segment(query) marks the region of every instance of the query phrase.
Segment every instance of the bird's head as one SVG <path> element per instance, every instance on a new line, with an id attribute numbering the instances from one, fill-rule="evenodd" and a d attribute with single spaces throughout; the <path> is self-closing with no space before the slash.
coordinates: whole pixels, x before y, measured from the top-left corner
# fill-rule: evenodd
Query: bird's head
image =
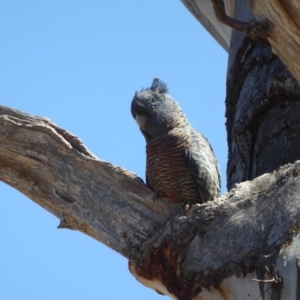
<path id="1" fill-rule="evenodd" d="M 132 101 L 131 108 L 131 113 L 139 126 L 147 141 L 177 127 L 184 125 L 183 122 L 187 120 L 177 102 L 168 94 L 167 85 L 156 77 L 153 81 L 151 86 L 136 93 Z"/>

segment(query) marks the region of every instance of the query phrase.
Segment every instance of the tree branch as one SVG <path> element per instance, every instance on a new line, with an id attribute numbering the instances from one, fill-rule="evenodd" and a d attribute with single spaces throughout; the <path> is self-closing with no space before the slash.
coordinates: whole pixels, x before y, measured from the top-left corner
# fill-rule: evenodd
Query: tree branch
<path id="1" fill-rule="evenodd" d="M 229 17 L 226 13 L 224 2 L 223 0 L 211 0 L 213 5 L 215 14 L 218 20 L 222 23 L 238 31 L 240 31 L 248 35 L 253 39 L 259 39 L 266 38 L 271 32 L 273 28 L 272 23 L 265 19 L 261 21 L 254 20 L 247 22 L 240 21 L 236 19 Z"/>
<path id="2" fill-rule="evenodd" d="M 28 115 L 19 111 L 0 106 L 0 180 L 14 187 L 61 220 L 59 227 L 79 230 L 98 240 L 127 257 L 132 246 L 143 242 L 181 208 L 166 201 L 154 202 L 152 191 L 144 185 L 142 180 L 130 172 L 98 159 L 88 151 L 79 139 L 68 132 L 59 128 L 48 119 Z"/>
<path id="3" fill-rule="evenodd" d="M 173 205 L 164 199 L 153 203 L 153 194 L 136 175 L 98 159 L 87 150 L 78 138 L 59 128 L 49 120 L 32 116 L 0 106 L 0 179 L 17 189 L 62 220 L 59 227 L 79 230 L 100 241 L 130 259 L 130 270 L 137 279 L 160 292 L 179 300 L 191 299 L 200 294 L 202 299 L 211 299 L 212 290 L 224 293 L 233 288 L 232 277 L 246 280 L 256 287 L 256 295 L 261 295 L 275 281 L 266 275 L 278 259 L 279 251 L 291 244 L 293 237 L 299 233 L 300 207 L 299 203 L 300 185 L 300 162 L 282 167 L 271 174 L 266 174 L 251 181 L 242 183 L 220 198 L 202 205 L 195 205 L 185 214 L 181 206 Z M 284 271 L 280 270 L 277 282 L 285 276 Z M 234 299 L 242 299 L 242 294 L 238 294 Z M 256 277 L 260 282 L 252 281 Z M 241 293 L 248 292 L 243 289 Z"/>
<path id="4" fill-rule="evenodd" d="M 263 269 L 263 274 L 267 273 L 265 266 L 271 269 L 282 246 L 290 244 L 294 236 L 299 233 L 300 209 L 299 203 L 300 185 L 300 160 L 293 165 L 287 165 L 270 174 L 262 175 L 254 180 L 239 184 L 228 193 L 212 202 L 201 205 L 195 205 L 189 215 L 175 217 L 132 254 L 131 270 L 136 277 L 147 285 L 154 286 L 153 282 L 159 282 L 166 286 L 169 293 L 180 299 L 191 299 L 199 293 L 199 289 L 219 286 L 224 279 L 233 276 L 239 277 Z"/>
<path id="5" fill-rule="evenodd" d="M 181 0 L 186 6 L 217 40 L 224 46 L 224 40 L 228 40 L 227 44 L 230 44 L 230 36 L 231 32 L 220 29 L 220 22 L 230 27 L 245 33 L 254 38 L 267 38 L 271 45 L 274 53 L 278 56 L 300 83 L 300 68 L 299 64 L 295 63 L 299 59 L 300 47 L 300 19 L 299 17 L 300 5 L 299 1 L 289 0 L 280 0 L 276 1 L 272 0 L 247 0 L 257 20 L 249 22 L 239 21 L 232 17 L 229 17 L 225 12 L 224 0 L 199 1 L 197 0 Z M 234 7 L 236 0 L 229 0 L 225 2 L 229 6 Z M 211 14 L 211 7 L 214 7 L 215 16 Z M 196 10 L 200 11 L 196 15 Z M 209 19 L 209 25 L 206 24 Z"/>

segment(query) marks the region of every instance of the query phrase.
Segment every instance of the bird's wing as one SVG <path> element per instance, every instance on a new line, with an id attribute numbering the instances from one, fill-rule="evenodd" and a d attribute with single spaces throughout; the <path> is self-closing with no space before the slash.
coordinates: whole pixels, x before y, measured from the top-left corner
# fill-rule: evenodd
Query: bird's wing
<path id="1" fill-rule="evenodd" d="M 220 191 L 221 179 L 219 165 L 211 146 L 206 138 L 199 132 L 193 129 L 192 128 L 191 135 L 191 144 L 189 148 L 185 152 L 186 158 L 186 162 L 188 167 L 198 188 L 200 199 L 204 202 L 214 199 L 220 195 Z"/>

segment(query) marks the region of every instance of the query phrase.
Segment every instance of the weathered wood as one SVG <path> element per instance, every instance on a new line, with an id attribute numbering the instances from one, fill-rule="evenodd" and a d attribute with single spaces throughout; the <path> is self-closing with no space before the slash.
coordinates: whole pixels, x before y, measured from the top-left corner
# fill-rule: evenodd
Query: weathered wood
<path id="1" fill-rule="evenodd" d="M 300 101 L 299 70 L 298 58 L 299 52 L 299 0 L 278 1 L 240 0 L 235 2 L 234 19 L 247 22 L 255 18 L 262 20 L 266 18 L 274 24 L 273 30 L 267 40 L 254 41 L 240 32 L 233 30 L 230 40 L 226 105 L 226 111 L 229 154 L 227 173 L 227 185 L 230 190 L 238 183 L 258 177 L 257 180 L 261 180 L 260 175 L 271 172 L 282 165 L 300 159 L 300 140 L 299 136 L 300 126 L 299 105 Z M 240 218 L 234 215 L 230 217 L 230 211 L 226 205 L 229 216 L 223 219 L 213 233 L 205 232 L 197 244 L 193 238 L 189 247 L 185 248 L 187 259 L 184 260 L 184 266 L 193 264 L 194 268 L 188 269 L 187 278 L 180 287 L 191 284 L 189 289 L 182 288 L 182 291 L 197 289 L 197 280 L 202 271 L 203 276 L 199 280 L 203 291 L 192 299 L 284 299 L 295 300 L 300 298 L 299 244 L 300 238 L 299 234 L 289 243 L 277 244 L 273 229 L 277 228 L 276 232 L 287 236 L 291 233 L 295 234 L 299 232 L 299 215 L 295 217 L 294 228 L 281 231 L 285 226 L 281 221 L 291 219 L 294 209 L 298 210 L 299 202 L 298 191 L 292 196 L 293 188 L 283 188 L 287 182 L 283 180 L 281 184 L 276 184 L 280 189 L 273 194 L 272 190 L 267 190 L 264 196 L 259 194 L 256 208 L 251 213 L 246 206 L 240 206 Z M 213 288 L 206 289 L 202 286 L 208 278 L 222 281 Z M 241 273 L 243 264 L 247 274 L 245 278 L 237 276 L 236 264 L 240 267 Z M 268 201 L 273 197 L 282 197 L 282 202 L 274 207 L 272 202 Z M 285 203 L 284 196 L 290 199 L 290 195 L 294 200 L 294 208 L 290 210 L 289 203 Z M 243 252 L 250 243 L 257 248 L 243 256 Z M 135 266 L 137 276 L 144 267 L 143 262 Z M 231 226 L 240 231 L 235 236 L 230 234 Z M 215 268 L 207 261 L 219 263 L 220 268 Z M 208 226 L 210 231 L 214 222 L 219 222 L 217 217 Z M 204 248 L 208 240 L 211 244 L 211 249 Z M 261 222 L 264 218 L 261 209 L 265 210 L 266 222 Z M 200 3 L 196 0 L 188 0 L 196 6 Z M 247 223 L 250 218 L 254 220 L 255 225 Z M 252 230 L 260 234 L 258 240 Z M 189 299 L 189 295 L 185 294 L 186 298 L 182 297 L 178 299 Z M 251 280 L 256 277 L 260 278 L 258 282 Z M 255 193 L 255 188 L 251 187 L 250 191 Z M 248 205 L 254 205 L 251 199 Z M 178 272 L 184 274 L 181 267 Z M 267 265 L 271 272 L 266 272 Z M 225 262 L 224 269 L 220 266 Z M 276 261 L 276 268 L 272 267 Z M 255 257 L 254 261 L 249 257 Z M 262 277 L 268 276 L 267 280 Z M 265 238 L 264 242 L 258 245 Z"/>
<path id="2" fill-rule="evenodd" d="M 271 34 L 268 38 L 268 40 L 272 46 L 273 52 L 280 57 L 283 62 L 296 78 L 299 83 L 300 81 L 300 67 L 298 63 L 294 63 L 299 60 L 300 50 L 300 2 L 295 0 L 263 0 L 265 1 L 257 0 L 250 0 L 249 3 L 253 12 L 258 20 L 266 18 L 274 24 L 274 27 Z"/>
<path id="3" fill-rule="evenodd" d="M 236 183 L 252 179 L 260 175 L 273 170 L 284 164 L 300 159 L 300 138 L 298 133 L 300 129 L 299 112 L 300 86 L 278 57 L 273 54 L 270 45 L 266 40 L 254 41 L 240 32 L 234 31 L 232 38 L 232 45 L 229 55 L 228 74 L 226 104 L 226 109 L 229 156 L 227 172 L 227 185 L 229 189 Z M 250 18 L 252 14 L 246 1 L 240 1 L 237 5 L 237 19 Z"/>
<path id="4" fill-rule="evenodd" d="M 145 241 L 152 233 L 163 225 L 178 210 L 178 206 L 170 204 L 166 201 L 154 202 L 152 193 L 135 174 L 98 159 L 86 149 L 79 139 L 68 132 L 59 128 L 49 120 L 44 118 L 34 117 L 6 107 L 0 106 L 0 179 L 18 190 L 56 216 L 61 220 L 59 227 L 79 230 L 100 241 L 124 256 L 128 257 L 130 249 L 135 245 Z"/>
<path id="5" fill-rule="evenodd" d="M 294 164 L 285 166 L 270 174 L 266 174 L 251 181 L 241 183 L 228 193 L 214 201 L 201 205 L 196 205 L 188 215 L 175 217 L 149 239 L 132 254 L 130 268 L 132 272 L 141 282 L 163 293 L 167 293 L 175 299 L 211 299 L 215 294 L 216 299 L 256 299 L 271 285 L 266 283 L 260 287 L 259 283 L 251 280 L 255 278 L 263 279 L 272 278 L 267 273 L 265 266 L 271 270 L 276 261 L 281 248 L 285 251 L 298 245 L 299 241 L 298 236 L 293 247 L 291 241 L 299 233 L 300 209 L 300 160 Z M 288 282 L 291 270 L 285 274 L 282 260 L 287 258 L 282 255 L 278 262 L 281 278 L 286 285 L 286 289 L 290 289 Z M 275 285 L 265 296 L 270 296 L 276 289 Z M 238 286 L 243 284 L 246 288 L 239 290 Z M 231 294 L 232 298 L 226 298 L 223 294 Z M 292 253 L 294 262 L 296 260 L 295 253 Z M 295 273 L 296 263 L 292 268 Z M 243 277 L 248 274 L 247 278 Z"/>
<path id="6" fill-rule="evenodd" d="M 298 84 L 277 57 L 272 54 L 270 45 L 265 41 L 254 42 L 240 33 L 234 32 L 231 40 L 228 80 L 228 94 L 226 99 L 228 140 L 230 155 L 228 166 L 228 184 L 230 192 L 212 202 L 194 206 L 186 214 L 180 205 L 173 205 L 165 199 L 153 202 L 153 194 L 135 174 L 100 160 L 88 151 L 79 139 L 46 119 L 32 116 L 4 107 L 0 107 L 0 179 L 22 192 L 61 220 L 59 227 L 79 230 L 100 241 L 130 259 L 130 270 L 137 279 L 160 292 L 179 300 L 200 299 L 284 299 L 295 300 L 300 298 L 299 278 L 300 216 L 300 161 L 273 171 L 281 165 L 300 159 L 299 116 L 300 90 Z M 287 23 L 288 30 L 279 19 L 270 19 L 281 32 L 292 30 L 287 34 L 289 43 L 299 26 L 298 2 L 291 0 L 287 2 L 263 1 L 269 5 L 274 4 L 274 11 L 280 9 L 279 15 L 284 12 L 283 20 L 294 20 L 293 24 Z M 298 57 L 297 38 L 291 46 L 279 34 L 270 38 L 273 49 L 291 47 L 292 53 L 285 51 L 292 63 Z M 252 15 L 245 0 L 236 2 L 235 18 L 247 22 Z M 267 15 L 260 15 L 262 2 L 251 0 L 252 9 L 259 18 Z M 289 67 L 299 80 L 297 73 L 298 64 Z M 253 181 L 245 181 L 256 177 Z"/>
<path id="7" fill-rule="evenodd" d="M 258 21 L 269 20 L 273 25 L 271 34 L 267 38 L 272 47 L 273 53 L 279 56 L 282 61 L 300 83 L 300 68 L 299 64 L 295 63 L 298 59 L 300 51 L 300 2 L 295 0 L 247 0 L 255 16 Z M 211 1 L 197 0 L 181 0 L 184 4 L 199 21 L 221 45 L 227 51 L 229 51 L 232 39 L 232 30 L 229 30 L 227 26 L 222 24 L 215 15 Z M 229 17 L 233 17 L 242 22 L 249 22 L 255 18 L 243 18 L 240 11 L 240 16 L 234 15 L 234 10 L 239 11 L 236 7 L 245 1 L 228 0 L 224 2 L 226 8 L 226 12 Z"/>
<path id="8" fill-rule="evenodd" d="M 22 192 L 34 201 L 62 220 L 59 227 L 79 230 L 102 242 L 126 257 L 130 257 L 130 269 L 137 279 L 162 293 L 168 294 L 175 299 L 211 299 L 213 294 L 218 299 L 228 293 L 235 296 L 230 299 L 242 299 L 250 289 L 253 296 L 262 293 L 258 283 L 251 280 L 256 276 L 265 276 L 265 265 L 271 269 L 283 244 L 288 245 L 299 230 L 297 225 L 300 219 L 299 195 L 300 191 L 300 162 L 283 167 L 271 174 L 266 174 L 252 181 L 242 183 L 225 195 L 214 201 L 201 205 L 195 205 L 186 214 L 180 206 L 173 205 L 164 200 L 153 202 L 153 194 L 136 175 L 98 159 L 88 151 L 78 138 L 59 128 L 49 120 L 32 116 L 4 107 L 0 107 L 0 179 Z M 237 287 L 242 283 L 249 288 L 239 291 Z M 266 288 L 271 284 L 264 284 Z"/>
<path id="9" fill-rule="evenodd" d="M 223 0 L 211 0 L 213 5 L 215 14 L 218 20 L 222 23 L 236 30 L 244 33 L 248 35 L 253 39 L 257 40 L 258 39 L 263 39 L 269 36 L 274 26 L 268 19 L 263 19 L 259 21 L 255 20 L 247 21 L 241 21 L 237 19 L 227 16 L 225 6 Z"/>
<path id="10" fill-rule="evenodd" d="M 231 39 L 232 29 L 218 21 L 215 15 L 213 6 L 210 0 L 180 0 L 194 16 L 206 29 L 217 41 L 226 51 L 229 51 Z M 226 11 L 227 15 L 232 17 L 234 14 L 235 0 L 225 0 L 224 3 L 225 3 Z"/>

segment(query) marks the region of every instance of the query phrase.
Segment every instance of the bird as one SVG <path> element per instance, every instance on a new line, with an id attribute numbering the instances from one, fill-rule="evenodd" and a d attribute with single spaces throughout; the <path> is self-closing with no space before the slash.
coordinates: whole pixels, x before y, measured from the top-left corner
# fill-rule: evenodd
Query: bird
<path id="1" fill-rule="evenodd" d="M 154 78 L 150 87 L 141 90 L 135 93 L 131 105 L 131 112 L 133 117 L 137 123 L 146 141 L 146 183 L 155 193 L 155 199 L 162 197 L 167 197 L 172 203 L 181 203 L 188 205 L 207 202 L 217 198 L 220 194 L 221 178 L 219 164 L 211 146 L 206 138 L 192 126 L 177 102 L 168 94 L 168 85 L 158 78 Z"/>

